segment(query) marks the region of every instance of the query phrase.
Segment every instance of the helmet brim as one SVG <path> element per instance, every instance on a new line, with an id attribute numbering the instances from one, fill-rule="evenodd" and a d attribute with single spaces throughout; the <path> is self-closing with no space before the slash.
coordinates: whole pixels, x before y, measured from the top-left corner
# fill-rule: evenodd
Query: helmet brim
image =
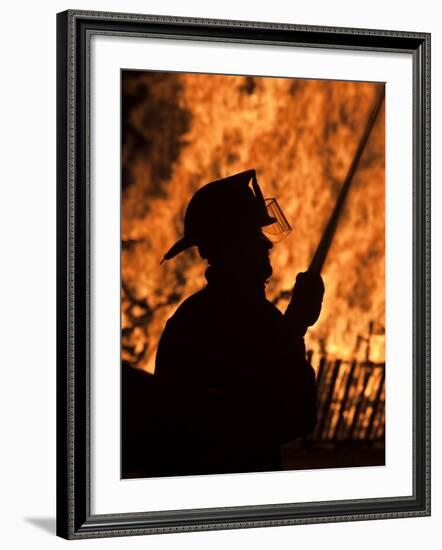
<path id="1" fill-rule="evenodd" d="M 165 254 L 161 262 L 162 263 L 164 262 L 163 261 L 171 259 L 188 248 L 189 248 L 195 244 L 188 239 L 189 238 L 183 237 L 174 244 Z"/>

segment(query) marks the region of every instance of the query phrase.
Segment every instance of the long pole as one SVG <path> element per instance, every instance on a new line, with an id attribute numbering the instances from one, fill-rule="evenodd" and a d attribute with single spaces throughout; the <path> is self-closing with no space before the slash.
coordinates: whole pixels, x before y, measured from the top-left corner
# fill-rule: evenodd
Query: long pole
<path id="1" fill-rule="evenodd" d="M 341 213 L 357 167 L 376 120 L 385 96 L 385 86 L 381 85 L 380 89 L 377 95 L 371 112 L 368 118 L 364 132 L 361 137 L 359 144 L 339 194 L 332 213 L 324 230 L 320 241 L 311 261 L 308 271 L 320 273 L 323 267 L 337 227 L 339 218 Z"/>

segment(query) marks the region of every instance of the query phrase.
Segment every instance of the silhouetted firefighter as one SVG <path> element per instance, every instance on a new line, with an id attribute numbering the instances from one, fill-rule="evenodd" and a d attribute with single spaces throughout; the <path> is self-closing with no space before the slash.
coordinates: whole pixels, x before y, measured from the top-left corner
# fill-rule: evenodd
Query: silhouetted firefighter
<path id="1" fill-rule="evenodd" d="M 321 276 L 311 271 L 298 274 L 289 305 L 284 315 L 265 297 L 265 285 L 272 273 L 269 252 L 273 246 L 271 238 L 278 240 L 291 229 L 275 199 L 264 200 L 253 169 L 203 185 L 193 196 L 185 212 L 184 235 L 164 256 L 167 261 L 191 246 L 197 246 L 200 256 L 209 263 L 206 273 L 207 285 L 182 303 L 166 325 L 158 346 L 155 376 L 150 377 L 130 367 L 124 369 L 123 378 L 123 446 L 123 466 L 127 463 L 127 470 L 137 472 L 137 463 L 144 460 L 143 475 L 173 475 L 280 470 L 280 444 L 310 433 L 316 422 L 316 385 L 314 371 L 305 358 L 304 333 L 319 317 L 324 290 Z M 150 399 L 148 411 L 135 408 L 144 400 Z M 149 423 L 149 430 L 137 430 L 131 424 Z"/>

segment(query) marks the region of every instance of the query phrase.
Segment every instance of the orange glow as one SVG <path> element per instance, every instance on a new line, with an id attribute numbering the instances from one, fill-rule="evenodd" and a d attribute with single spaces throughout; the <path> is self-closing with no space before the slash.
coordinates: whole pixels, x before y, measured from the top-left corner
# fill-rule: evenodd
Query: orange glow
<path id="1" fill-rule="evenodd" d="M 288 300 L 277 296 L 292 288 L 297 272 L 306 270 L 326 224 L 356 149 L 379 85 L 370 83 L 213 75 L 124 72 L 123 97 L 122 289 L 122 358 L 153 373 L 157 343 L 166 322 L 181 302 L 204 285 L 205 263 L 193 249 L 160 266 L 162 255 L 182 235 L 184 210 L 194 191 L 209 181 L 251 168 L 256 168 L 258 180 L 265 196 L 276 196 L 293 229 L 286 239 L 274 246 L 271 258 L 274 272 L 266 295 L 283 311 Z M 345 360 L 353 358 L 381 363 L 385 360 L 385 257 L 385 138 L 385 116 L 382 108 L 360 162 L 323 271 L 326 292 L 320 321 L 308 331 L 306 342 L 316 358 L 320 354 Z M 365 388 L 366 396 L 373 394 L 376 383 L 374 378 Z M 345 380 L 337 380 L 339 395 L 344 393 Z M 348 410 L 349 422 L 356 411 Z M 125 124 L 131 125 L 125 137 Z"/>

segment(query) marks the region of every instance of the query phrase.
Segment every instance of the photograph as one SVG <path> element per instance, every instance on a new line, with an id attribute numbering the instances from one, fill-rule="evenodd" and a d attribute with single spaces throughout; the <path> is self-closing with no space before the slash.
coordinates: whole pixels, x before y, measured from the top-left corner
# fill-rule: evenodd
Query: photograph
<path id="1" fill-rule="evenodd" d="M 430 393 L 430 34 L 421 31 L 314 25 L 147 14 L 66 10 L 57 17 L 57 535 L 69 539 L 331 523 L 428 516 L 431 512 Z"/>
<path id="2" fill-rule="evenodd" d="M 442 154 L 442 112 L 437 99 L 442 91 L 442 31 L 439 2 L 395 4 L 376 0 L 358 10 L 350 0 L 295 2 L 120 1 L 65 3 L 5 3 L 1 123 L 4 134 L 2 213 L 2 326 L 5 379 L 2 384 L 2 547 L 8 550 L 59 550 L 75 540 L 108 550 L 212 550 L 305 548 L 311 550 L 434 549 L 442 538 L 442 405 L 437 393 L 442 384 L 442 287 Z"/>
<path id="3" fill-rule="evenodd" d="M 386 362 L 385 205 L 385 131 L 386 105 L 385 82 L 316 79 L 127 69 L 120 69 L 121 98 L 121 479 L 385 466 L 386 386 L 389 366 Z"/>

